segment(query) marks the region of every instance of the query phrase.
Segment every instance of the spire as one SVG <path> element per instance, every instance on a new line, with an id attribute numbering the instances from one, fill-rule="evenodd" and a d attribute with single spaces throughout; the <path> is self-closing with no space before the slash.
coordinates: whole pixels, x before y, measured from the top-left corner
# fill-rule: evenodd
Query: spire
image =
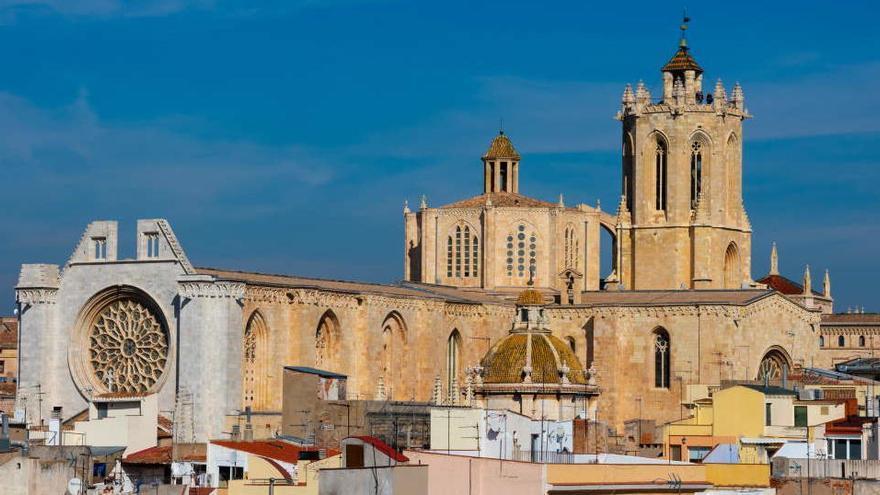
<path id="1" fill-rule="evenodd" d="M 832 297 L 831 292 L 831 284 L 829 271 L 827 268 L 825 271 L 823 283 L 823 296 L 829 299 Z"/>
<path id="2" fill-rule="evenodd" d="M 809 265 L 806 265 L 804 274 L 803 285 L 804 295 L 812 295 L 811 278 Z"/>
<path id="3" fill-rule="evenodd" d="M 637 85 L 635 93 L 636 98 L 637 102 L 644 104 L 650 103 L 651 95 L 649 91 L 642 80 L 640 80 Z"/>
<path id="4" fill-rule="evenodd" d="M 726 90 L 720 77 L 716 83 L 714 90 L 713 96 L 715 101 L 719 103 L 725 103 L 727 98 Z"/>
<path id="5" fill-rule="evenodd" d="M 662 68 L 662 72 L 668 72 L 672 73 L 678 77 L 683 76 L 684 72 L 689 70 L 693 70 L 698 75 L 704 71 L 689 52 L 689 49 L 686 36 L 686 32 L 690 19 L 685 12 L 683 17 L 683 21 L 680 26 L 681 34 L 678 51 L 673 56 Z"/>
<path id="6" fill-rule="evenodd" d="M 744 95 L 743 90 L 739 82 L 736 82 L 734 87 L 732 91 L 732 95 L 731 100 L 735 108 L 742 110 L 744 110 Z"/>
<path id="7" fill-rule="evenodd" d="M 622 97 L 622 104 L 625 106 L 631 105 L 635 103 L 636 99 L 635 95 L 632 88 L 631 84 L 627 83 L 624 91 Z"/>
<path id="8" fill-rule="evenodd" d="M 440 376 L 438 373 L 435 377 L 432 393 L 432 397 L 431 401 L 433 405 L 438 405 L 438 406 L 442 404 L 442 386 Z"/>
<path id="9" fill-rule="evenodd" d="M 770 268 L 769 275 L 779 275 L 778 258 L 778 254 L 777 247 L 775 242 L 773 242 L 772 245 L 770 259 Z"/>

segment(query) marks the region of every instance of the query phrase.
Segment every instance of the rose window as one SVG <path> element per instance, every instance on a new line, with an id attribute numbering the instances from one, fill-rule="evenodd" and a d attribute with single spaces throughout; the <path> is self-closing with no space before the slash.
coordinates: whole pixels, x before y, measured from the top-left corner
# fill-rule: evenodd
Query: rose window
<path id="1" fill-rule="evenodd" d="M 90 350 L 89 361 L 95 378 L 110 392 L 146 392 L 151 390 L 161 377 L 166 365 L 169 349 L 167 334 L 155 316 L 145 306 L 131 299 L 116 300 L 99 312 L 89 332 Z"/>

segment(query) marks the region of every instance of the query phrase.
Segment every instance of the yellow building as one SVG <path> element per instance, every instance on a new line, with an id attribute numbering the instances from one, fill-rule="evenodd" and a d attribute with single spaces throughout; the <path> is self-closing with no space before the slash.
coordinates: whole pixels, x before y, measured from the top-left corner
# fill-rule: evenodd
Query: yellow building
<path id="1" fill-rule="evenodd" d="M 839 401 L 823 400 L 799 400 L 795 391 L 780 387 L 747 384 L 734 386 L 716 391 L 709 397 L 693 401 L 694 411 L 692 417 L 666 425 L 665 452 L 668 459 L 700 462 L 715 448 L 721 445 L 731 446 L 727 461 L 745 464 L 766 464 L 775 452 L 787 442 L 813 442 L 815 428 L 829 421 L 845 417 L 845 404 Z"/>

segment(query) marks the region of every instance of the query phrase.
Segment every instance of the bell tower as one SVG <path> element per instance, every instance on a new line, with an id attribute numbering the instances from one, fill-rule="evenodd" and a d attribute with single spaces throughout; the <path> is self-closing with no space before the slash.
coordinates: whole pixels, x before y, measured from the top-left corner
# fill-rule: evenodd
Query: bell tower
<path id="1" fill-rule="evenodd" d="M 622 173 L 621 196 L 617 216 L 617 287 L 621 289 L 737 289 L 751 284 L 751 227 L 742 202 L 742 122 L 750 117 L 745 108 L 742 88 L 736 83 L 729 98 L 719 78 L 712 92 L 704 91 L 704 71 L 691 53 L 686 35 L 689 19 L 685 16 L 677 51 L 662 68 L 662 95 L 655 100 L 644 83 L 639 82 L 634 91 L 629 83 L 625 88 L 617 118 L 622 124 Z"/>
<path id="2" fill-rule="evenodd" d="M 494 139 L 487 151 L 482 157 L 484 168 L 484 194 L 502 192 L 518 193 L 518 178 L 520 155 L 502 129 Z"/>

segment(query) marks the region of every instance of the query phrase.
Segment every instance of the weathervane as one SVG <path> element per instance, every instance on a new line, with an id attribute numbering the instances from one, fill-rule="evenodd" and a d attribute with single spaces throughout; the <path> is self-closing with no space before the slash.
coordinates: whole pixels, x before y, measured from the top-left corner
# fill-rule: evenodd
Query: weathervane
<path id="1" fill-rule="evenodd" d="M 684 8 L 683 17 L 683 21 L 680 27 L 681 32 L 680 45 L 682 47 L 687 47 L 686 32 L 690 19 L 687 14 L 687 10 Z"/>

